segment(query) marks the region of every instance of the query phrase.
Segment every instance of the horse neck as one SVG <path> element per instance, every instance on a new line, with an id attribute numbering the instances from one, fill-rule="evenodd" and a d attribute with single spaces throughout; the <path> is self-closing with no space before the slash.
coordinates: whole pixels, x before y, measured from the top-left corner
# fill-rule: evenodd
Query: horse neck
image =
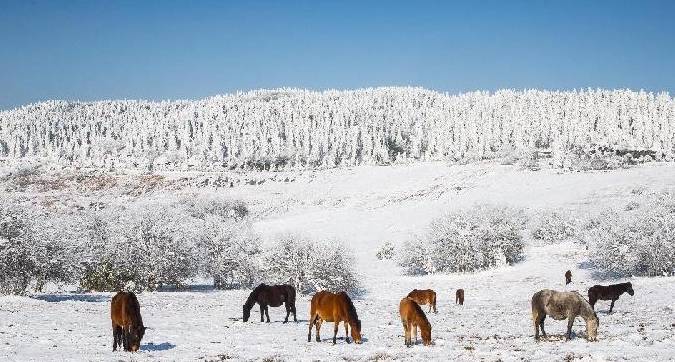
<path id="1" fill-rule="evenodd" d="M 250 293 L 244 305 L 248 310 L 252 309 L 253 305 L 256 303 L 259 292 L 259 289 L 257 288 Z"/>
<path id="2" fill-rule="evenodd" d="M 579 313 L 582 318 L 587 321 L 590 318 L 595 317 L 595 313 L 593 309 L 589 303 L 584 299 L 582 297 L 580 307 L 580 313 Z"/>

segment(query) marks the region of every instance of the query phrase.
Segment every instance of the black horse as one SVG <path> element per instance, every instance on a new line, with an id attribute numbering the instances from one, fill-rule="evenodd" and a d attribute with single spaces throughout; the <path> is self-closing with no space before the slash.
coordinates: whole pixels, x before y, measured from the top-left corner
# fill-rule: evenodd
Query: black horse
<path id="1" fill-rule="evenodd" d="M 595 303 L 599 300 L 611 300 L 611 304 L 610 306 L 609 313 L 611 313 L 614 305 L 614 302 L 619 299 L 619 296 L 625 292 L 632 296 L 634 295 L 634 291 L 630 282 L 625 283 L 615 284 L 609 286 L 595 285 L 588 290 L 589 304 L 594 308 Z"/>
<path id="2" fill-rule="evenodd" d="M 247 322 L 250 316 L 250 312 L 254 304 L 258 303 L 260 307 L 261 319 L 263 323 L 265 314 L 268 324 L 270 321 L 268 307 L 278 307 L 284 304 L 287 312 L 285 319 L 283 323 L 287 323 L 290 313 L 293 313 L 294 321 L 297 323 L 295 302 L 296 298 L 296 293 L 295 288 L 289 285 L 279 285 L 269 286 L 264 284 L 260 284 L 251 292 L 243 307 L 243 321 Z"/>

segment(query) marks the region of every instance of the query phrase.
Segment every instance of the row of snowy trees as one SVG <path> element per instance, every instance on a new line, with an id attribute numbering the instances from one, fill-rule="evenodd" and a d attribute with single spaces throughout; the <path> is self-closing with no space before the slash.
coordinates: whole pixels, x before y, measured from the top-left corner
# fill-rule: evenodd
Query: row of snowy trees
<path id="1" fill-rule="evenodd" d="M 20 294 L 31 291 L 41 291 L 46 284 L 67 285 L 79 284 L 82 290 L 110 291 L 123 290 L 154 290 L 167 286 L 180 288 L 196 278 L 211 278 L 217 288 L 247 288 L 259 282 L 294 284 L 300 293 L 308 293 L 323 289 L 355 291 L 358 287 L 358 280 L 353 270 L 351 257 L 339 243 L 321 248 L 297 236 L 285 236 L 267 248 L 262 247 L 259 238 L 252 230 L 246 219 L 247 209 L 242 203 L 219 198 L 187 198 L 176 200 L 140 200 L 125 206 L 108 206 L 102 210 L 66 211 L 46 209 L 30 204 L 0 198 L 0 294 Z"/>
<path id="2" fill-rule="evenodd" d="M 458 160 L 488 158 L 505 153 L 547 148 L 558 154 L 577 147 L 596 145 L 630 149 L 647 149 L 672 158 L 675 144 L 675 101 L 666 93 L 657 94 L 623 90 L 542 91 L 537 90 L 484 92 L 449 95 L 418 88 L 377 88 L 351 91 L 262 90 L 215 97 L 197 101 L 104 101 L 90 103 L 51 101 L 0 112 L 0 156 L 11 159 L 44 158 L 64 164 L 109 168 L 188 169 L 257 168 L 262 169 L 329 167 L 341 165 L 382 164 L 403 160 Z"/>

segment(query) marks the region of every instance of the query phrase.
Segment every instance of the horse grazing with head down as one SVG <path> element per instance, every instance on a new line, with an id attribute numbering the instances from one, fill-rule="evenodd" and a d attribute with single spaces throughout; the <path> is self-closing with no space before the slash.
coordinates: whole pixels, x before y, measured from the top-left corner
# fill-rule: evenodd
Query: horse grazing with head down
<path id="1" fill-rule="evenodd" d="M 411 299 L 421 306 L 421 305 L 425 305 L 429 304 L 429 312 L 433 309 L 434 313 L 437 313 L 436 304 L 436 292 L 430 289 L 422 290 L 415 289 L 406 296 Z"/>
<path id="2" fill-rule="evenodd" d="M 535 331 L 535 339 L 539 340 L 539 328 L 545 338 L 544 321 L 547 315 L 556 320 L 568 320 L 566 339 L 571 339 L 571 334 L 573 323 L 577 316 L 581 316 L 586 321 L 587 339 L 590 341 L 597 341 L 597 331 L 599 323 L 599 319 L 590 304 L 577 292 L 561 292 L 545 289 L 534 294 L 531 301 L 532 315 Z"/>
<path id="3" fill-rule="evenodd" d="M 610 306 L 609 313 L 611 313 L 614 305 L 615 301 L 619 299 L 620 295 L 626 292 L 633 297 L 634 291 L 630 282 L 625 283 L 615 284 L 609 286 L 595 285 L 588 290 L 588 294 L 590 305 L 594 308 L 595 303 L 599 300 L 611 300 L 611 304 Z"/>
<path id="4" fill-rule="evenodd" d="M 264 284 L 260 284 L 252 291 L 243 306 L 243 321 L 247 322 L 250 316 L 250 312 L 254 304 L 258 303 L 260 307 L 260 314 L 261 322 L 264 322 L 265 315 L 269 324 L 270 321 L 268 307 L 278 307 L 284 304 L 287 313 L 283 323 L 287 323 L 290 313 L 293 313 L 294 321 L 297 323 L 295 302 L 296 300 L 296 293 L 295 288 L 289 285 L 279 285 L 269 286 Z"/>
<path id="5" fill-rule="evenodd" d="M 334 328 L 333 344 L 336 344 L 336 340 L 340 322 L 344 322 L 345 332 L 345 341 L 350 344 L 349 335 L 349 329 L 351 329 L 351 336 L 355 343 L 361 344 L 361 322 L 358 317 L 356 310 L 350 298 L 345 292 L 333 293 L 326 291 L 319 291 L 311 299 L 308 339 L 309 343 L 311 339 L 312 326 L 316 326 L 316 341 L 320 343 L 320 328 L 323 321 L 335 323 Z"/>
<path id="6" fill-rule="evenodd" d="M 140 312 L 140 306 L 134 293 L 128 292 L 119 292 L 112 298 L 111 305 L 111 315 L 113 334 L 113 351 L 116 351 L 118 345 L 122 345 L 125 351 L 129 351 L 136 352 L 140 347 L 140 343 L 147 328 L 144 326 Z"/>
<path id="7" fill-rule="evenodd" d="M 408 297 L 401 299 L 399 306 L 399 311 L 404 330 L 404 338 L 406 346 L 412 346 L 413 344 L 411 335 L 414 334 L 416 344 L 417 341 L 417 329 L 420 328 L 421 332 L 422 341 L 425 346 L 431 345 L 431 326 L 425 314 L 417 302 Z"/>

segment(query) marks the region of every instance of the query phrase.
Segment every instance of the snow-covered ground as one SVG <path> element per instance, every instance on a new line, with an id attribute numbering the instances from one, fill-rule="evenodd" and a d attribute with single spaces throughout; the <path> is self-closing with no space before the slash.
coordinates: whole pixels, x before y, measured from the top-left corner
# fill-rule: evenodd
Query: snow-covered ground
<path id="1" fill-rule="evenodd" d="M 659 189 L 675 186 L 675 165 L 663 163 L 607 172 L 561 173 L 549 169 L 533 172 L 490 162 L 459 166 L 437 162 L 382 167 L 368 166 L 272 176 L 256 175 L 265 182 L 241 183 L 231 189 L 180 182 L 186 177 L 199 181 L 214 175 L 166 174 L 167 186 L 151 191 L 160 197 L 165 193 L 219 193 L 245 200 L 250 206 L 255 229 L 267 238 L 283 232 L 298 232 L 323 241 L 341 240 L 355 252 L 358 271 L 367 292 L 354 301 L 363 325 L 364 344 L 330 343 L 332 323 L 323 324 L 322 343 L 307 342 L 309 297 L 301 297 L 297 303 L 299 323 L 282 324 L 283 308 L 271 309 L 272 324 L 260 324 L 256 308 L 249 323 L 241 322 L 241 310 L 247 291 L 218 291 L 195 287 L 192 291 L 143 293 L 139 295 L 144 322 L 149 328 L 139 353 L 113 352 L 109 313 L 110 293 L 79 294 L 73 293 L 0 297 L 0 360 L 321 360 L 576 360 L 675 360 L 675 278 L 631 278 L 636 296 L 622 295 L 612 314 L 607 314 L 609 302 L 599 302 L 596 306 L 600 320 L 599 342 L 586 342 L 584 322 L 580 319 L 574 324 L 575 339 L 563 341 L 566 323 L 546 319 L 548 340 L 534 342 L 529 302 L 533 293 L 543 288 L 565 290 L 563 273 L 572 269 L 574 284 L 566 289 L 577 289 L 583 294 L 593 284 L 614 282 L 594 279 L 592 271 L 583 267 L 586 256 L 583 246 L 570 242 L 547 246 L 528 245 L 525 262 L 480 273 L 415 277 L 403 276 L 393 260 L 377 260 L 375 254 L 385 241 L 396 245 L 424 234 L 431 219 L 447 211 L 481 202 L 519 206 L 532 216 L 547 208 L 564 208 L 583 213 L 625 204 L 636 188 Z M 403 331 L 398 315 L 398 301 L 414 288 L 432 288 L 438 292 L 438 314 L 428 314 L 432 327 L 433 346 L 404 347 Z M 58 198 L 65 193 L 80 192 L 93 199 L 102 195 L 67 188 L 42 197 Z M 454 292 L 458 287 L 466 290 L 465 306 L 454 305 Z"/>

